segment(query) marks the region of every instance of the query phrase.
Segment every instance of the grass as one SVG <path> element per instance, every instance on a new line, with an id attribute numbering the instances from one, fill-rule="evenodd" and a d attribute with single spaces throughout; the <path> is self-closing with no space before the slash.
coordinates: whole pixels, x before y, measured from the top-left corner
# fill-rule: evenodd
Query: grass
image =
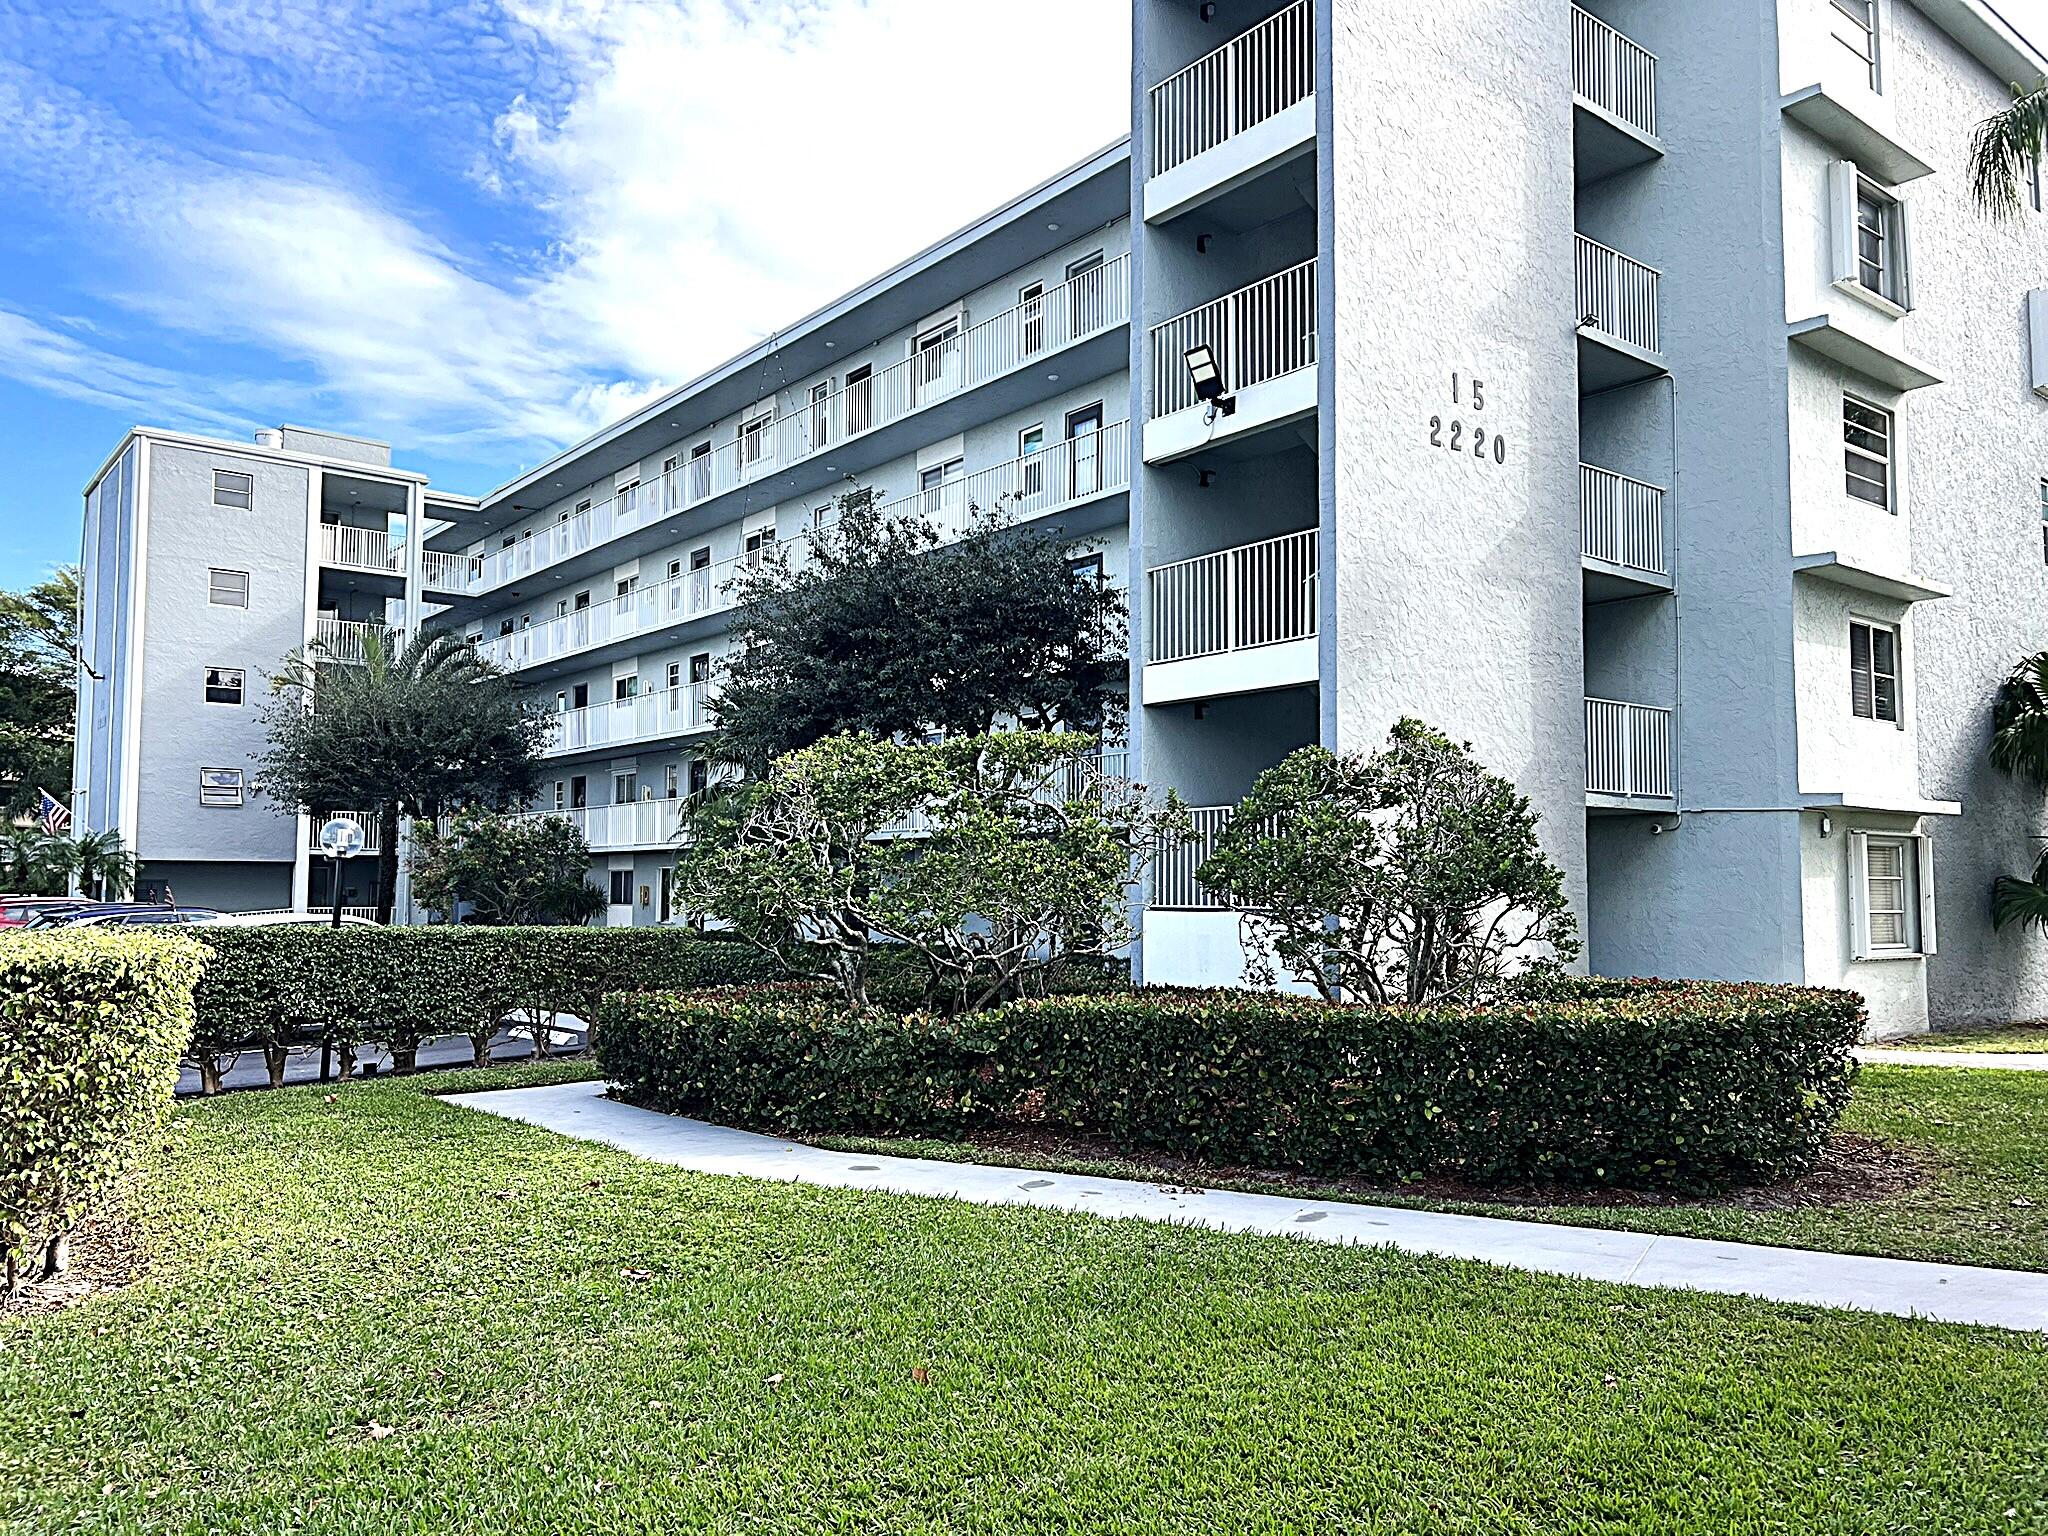
<path id="1" fill-rule="evenodd" d="M 1873 1198 L 1772 1208 L 1751 1201 L 1711 1200 L 1679 1204 L 1619 1206 L 1420 1197 L 1402 1190 L 1327 1189 L 1311 1181 L 1230 1177 L 1208 1180 L 1209 1187 L 1342 1199 L 1843 1252 L 2048 1271 L 2048 1074 L 1923 1068 L 1865 1067 L 1843 1128 L 1901 1149 L 1925 1167 L 1926 1179 L 1914 1187 Z M 1114 1158 L 1019 1155 L 1015 1148 L 903 1139 L 829 1138 L 827 1144 L 853 1151 L 1020 1165 L 1053 1171 L 1187 1182 L 1189 1169 L 1136 1157 Z"/>
<path id="2" fill-rule="evenodd" d="M 231 1096 L 182 1108 L 130 1208 L 153 1258 L 139 1282 L 46 1317 L 0 1316 L 0 1529 L 22 1532 L 475 1532 L 990 1533 L 1006 1532 L 1969 1533 L 2048 1529 L 2048 1344 L 2038 1337 L 1608 1286 L 1296 1241 L 692 1175 L 435 1102 L 426 1090 L 562 1079 L 589 1069 L 567 1065 Z"/>
<path id="3" fill-rule="evenodd" d="M 1883 1042 L 1883 1046 L 1904 1050 L 1964 1053 L 2048 1053 L 2048 1023 L 2035 1022 L 1919 1035 Z"/>

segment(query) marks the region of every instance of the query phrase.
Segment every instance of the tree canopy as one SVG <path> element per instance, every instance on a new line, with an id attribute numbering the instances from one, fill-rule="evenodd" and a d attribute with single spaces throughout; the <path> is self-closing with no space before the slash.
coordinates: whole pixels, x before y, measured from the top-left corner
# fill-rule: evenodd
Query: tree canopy
<path id="1" fill-rule="evenodd" d="M 24 591 L 0 593 L 0 800 L 9 814 L 33 808 L 42 788 L 68 803 L 71 786 L 76 697 L 78 570 L 64 566 Z"/>
<path id="2" fill-rule="evenodd" d="M 584 835 L 565 817 L 509 818 L 468 809 L 458 814 L 446 835 L 428 821 L 417 825 L 410 865 L 415 896 L 421 903 L 454 919 L 459 905 L 469 906 L 469 920 L 494 926 L 583 925 L 604 911 L 607 897 L 587 879 L 591 853 Z"/>
<path id="3" fill-rule="evenodd" d="M 720 754 L 758 777 L 775 757 L 843 732 L 912 739 L 930 733 L 985 735 L 1001 724 L 1114 732 L 1125 711 L 1127 606 L 1121 594 L 1074 572 L 1072 544 L 1057 535 L 976 514 L 965 537 L 948 542 L 926 519 L 882 517 L 868 491 L 842 497 L 836 522 L 812 536 L 804 559 L 781 553 L 739 576 L 733 641 L 711 709 L 721 733 Z"/>

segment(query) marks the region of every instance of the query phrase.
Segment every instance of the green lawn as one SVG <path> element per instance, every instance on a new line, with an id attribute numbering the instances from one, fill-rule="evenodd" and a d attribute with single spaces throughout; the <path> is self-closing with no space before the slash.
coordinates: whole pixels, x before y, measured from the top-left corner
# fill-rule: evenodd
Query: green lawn
<path id="1" fill-rule="evenodd" d="M 404 1081 L 229 1096 L 182 1110 L 131 1207 L 154 1258 L 140 1282 L 46 1317 L 0 1316 L 0 1528 L 11 1531 L 971 1533 L 994 1532 L 2005 1532 L 2048 1529 L 2048 1345 L 2036 1337 L 1581 1283 L 1294 1241 L 696 1176 L 437 1103 Z"/>
<path id="2" fill-rule="evenodd" d="M 1213 1187 L 1294 1193 L 1807 1248 L 2036 1270 L 2048 1269 L 2048 1073 L 1867 1066 L 1861 1073 L 1844 1129 L 1899 1147 L 1926 1170 L 1918 1186 L 1879 1197 L 1761 1209 L 1760 1202 L 1709 1201 L 1618 1207 L 1418 1198 L 1397 1188 L 1333 1190 L 1307 1183 L 1238 1178 L 1202 1180 Z M 1018 1156 L 1017 1150 L 925 1141 L 833 1137 L 828 1143 L 849 1150 L 1022 1164 L 1054 1170 L 1187 1181 L 1188 1170 L 1135 1159 Z"/>
<path id="3" fill-rule="evenodd" d="M 1968 1053 L 2048 1053 L 2048 1024 L 2034 1023 L 1984 1029 L 1924 1034 L 1883 1042 L 1883 1046 L 1904 1050 Z"/>

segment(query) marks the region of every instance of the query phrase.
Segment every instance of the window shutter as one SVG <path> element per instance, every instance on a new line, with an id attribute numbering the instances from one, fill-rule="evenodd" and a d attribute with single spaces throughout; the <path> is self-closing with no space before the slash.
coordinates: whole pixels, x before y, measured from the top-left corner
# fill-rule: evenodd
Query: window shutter
<path id="1" fill-rule="evenodd" d="M 1914 306 L 1912 278 L 1912 234 L 1909 208 L 1906 201 L 1900 200 L 1894 204 L 1893 215 L 1895 221 L 1894 254 L 1897 270 L 1897 292 L 1895 300 L 1901 308 L 1911 310 Z"/>
<path id="2" fill-rule="evenodd" d="M 1922 836 L 1915 839 L 1918 880 L 1919 951 L 1927 956 L 1937 953 L 1937 938 L 1932 839 Z"/>
<path id="3" fill-rule="evenodd" d="M 1892 631 L 1874 628 L 1868 631 L 1871 645 L 1871 668 L 1875 719 L 1896 723 L 1900 720 L 1899 696 L 1898 636 Z"/>
<path id="4" fill-rule="evenodd" d="M 1864 625 L 1853 623 L 1850 627 L 1850 654 L 1852 694 L 1852 713 L 1858 718 L 1874 718 L 1874 710 L 1871 644 L 1871 631 Z"/>
<path id="5" fill-rule="evenodd" d="M 1857 248 L 1857 199 L 1859 184 L 1858 170 L 1852 161 L 1835 161 L 1828 166 L 1828 185 L 1830 277 L 1833 282 L 1856 282 L 1858 273 Z"/>
<path id="6" fill-rule="evenodd" d="M 1864 833 L 1851 831 L 1846 838 L 1849 869 L 1851 930 L 1851 959 L 1869 958 L 1871 952 L 1867 904 L 1868 836 Z"/>

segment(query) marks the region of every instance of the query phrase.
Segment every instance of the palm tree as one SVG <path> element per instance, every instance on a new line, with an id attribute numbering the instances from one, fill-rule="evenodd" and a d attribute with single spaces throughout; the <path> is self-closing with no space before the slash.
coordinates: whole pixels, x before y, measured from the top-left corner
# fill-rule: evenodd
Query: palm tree
<path id="1" fill-rule="evenodd" d="M 24 822 L 0 829 L 0 889 L 27 895 L 54 894 L 63 891 L 69 866 L 68 845 L 63 839 L 51 835 L 38 824 Z"/>
<path id="2" fill-rule="evenodd" d="M 66 873 L 75 880 L 80 889 L 106 900 L 124 900 L 132 890 L 138 863 L 117 829 L 103 832 L 85 832 L 66 842 L 59 840 Z"/>
<path id="3" fill-rule="evenodd" d="M 1993 764 L 2005 772 L 2048 785 L 2048 651 L 2024 658 L 2002 686 L 1994 705 L 1990 754 Z M 2035 863 L 2031 879 L 2000 875 L 1994 883 L 1992 909 L 1995 930 L 2017 923 L 2048 928 L 2048 849 Z"/>
<path id="4" fill-rule="evenodd" d="M 2022 181 L 2030 166 L 2040 160 L 2048 143 L 2048 79 L 2025 89 L 2015 86 L 2013 103 L 1978 125 L 1973 134 L 1968 174 L 1973 198 L 1980 209 L 1996 218 L 2014 217 L 2022 210 Z"/>

